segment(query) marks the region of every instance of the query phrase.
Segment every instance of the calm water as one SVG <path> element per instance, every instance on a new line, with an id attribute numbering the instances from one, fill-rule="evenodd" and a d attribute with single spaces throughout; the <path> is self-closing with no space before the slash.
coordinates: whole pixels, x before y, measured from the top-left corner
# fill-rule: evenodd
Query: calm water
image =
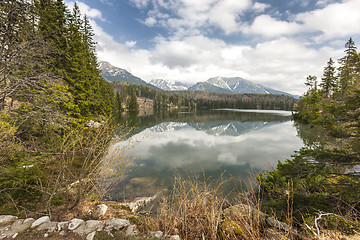
<path id="1" fill-rule="evenodd" d="M 171 115 L 154 116 L 146 119 L 138 119 L 137 127 L 131 136 L 125 141 L 115 144 L 112 148 L 117 149 L 134 144 L 129 153 L 133 160 L 133 164 L 128 170 L 125 178 L 118 182 L 110 193 L 110 199 L 115 200 L 122 200 L 142 196 L 151 196 L 172 186 L 174 176 L 196 176 L 217 179 L 222 175 L 224 179 L 231 176 L 237 181 L 247 182 L 249 175 L 256 175 L 261 171 L 268 171 L 276 167 L 278 160 L 284 160 L 290 157 L 294 152 L 303 146 L 302 140 L 297 136 L 297 132 L 291 120 L 291 112 L 281 111 L 237 110 L 224 109 L 197 113 L 183 112 L 178 112 Z"/>

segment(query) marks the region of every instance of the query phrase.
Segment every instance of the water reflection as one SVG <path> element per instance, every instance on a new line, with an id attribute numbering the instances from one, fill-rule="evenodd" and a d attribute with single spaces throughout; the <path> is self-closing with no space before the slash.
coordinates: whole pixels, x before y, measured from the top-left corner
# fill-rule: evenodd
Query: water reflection
<path id="1" fill-rule="evenodd" d="M 174 175 L 188 173 L 196 173 L 217 178 L 224 172 L 237 178 L 243 178 L 250 172 L 256 174 L 261 171 L 265 171 L 275 167 L 278 161 L 290 157 L 293 151 L 302 147 L 302 140 L 297 137 L 295 129 L 291 121 L 291 112 L 264 112 L 260 111 L 250 112 L 245 112 L 225 110 L 226 111 L 216 111 L 196 113 L 178 113 L 169 117 L 164 122 L 148 124 L 147 128 L 138 128 L 135 134 L 126 141 L 113 145 L 114 149 L 123 147 L 131 142 L 139 142 L 131 151 L 131 155 L 136 158 L 127 179 L 117 185 L 111 194 L 111 198 L 115 200 L 140 196 L 151 195 L 170 186 Z"/>

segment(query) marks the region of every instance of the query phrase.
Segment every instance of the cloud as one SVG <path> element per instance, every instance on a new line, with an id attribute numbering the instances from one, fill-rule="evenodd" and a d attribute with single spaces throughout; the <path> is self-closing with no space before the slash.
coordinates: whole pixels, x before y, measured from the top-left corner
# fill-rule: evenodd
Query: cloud
<path id="1" fill-rule="evenodd" d="M 345 0 L 341 3 L 336 3 L 328 5 L 324 8 L 311 11 L 299 14 L 295 18 L 295 20 L 301 22 L 304 26 L 307 31 L 317 32 L 321 32 L 322 34 L 318 40 L 327 40 L 332 38 L 347 37 L 359 33 L 358 26 L 359 21 L 360 23 L 360 1 L 356 0 Z"/>
<path id="2" fill-rule="evenodd" d="M 126 43 L 125 43 L 127 47 L 131 48 L 135 47 L 135 46 L 137 42 L 135 41 L 126 41 Z"/>
<path id="3" fill-rule="evenodd" d="M 246 33 L 250 34 L 254 34 L 261 35 L 265 37 L 277 37 L 285 35 L 292 35 L 301 32 L 302 28 L 300 24 L 293 22 L 281 21 L 274 18 L 268 15 L 261 15 L 257 17 L 256 17 L 252 25 L 243 29 Z"/>
<path id="4" fill-rule="evenodd" d="M 85 15 L 90 19 L 97 19 L 104 22 L 105 21 L 106 21 L 104 17 L 102 15 L 101 11 L 97 9 L 93 8 L 92 8 L 86 4 L 82 2 L 76 2 L 79 7 L 81 13 L 84 17 Z M 67 0 L 66 4 L 70 10 L 71 9 L 74 7 L 75 2 L 70 1 L 68 2 Z"/>

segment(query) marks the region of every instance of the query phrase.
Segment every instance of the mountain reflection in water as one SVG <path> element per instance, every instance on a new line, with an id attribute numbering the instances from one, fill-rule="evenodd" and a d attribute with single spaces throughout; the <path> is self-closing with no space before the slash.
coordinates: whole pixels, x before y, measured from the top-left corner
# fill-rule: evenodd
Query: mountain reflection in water
<path id="1" fill-rule="evenodd" d="M 147 127 L 138 127 L 130 138 L 113 146 L 114 150 L 126 146 L 130 143 L 140 141 L 130 151 L 131 156 L 135 158 L 133 165 L 129 171 L 126 179 L 118 183 L 110 194 L 112 200 L 120 200 L 124 198 L 133 198 L 139 196 L 149 196 L 172 186 L 172 180 L 175 175 L 199 174 L 216 179 L 226 171 L 226 175 L 245 180 L 250 173 L 256 175 L 261 171 L 267 171 L 275 167 L 278 161 L 288 158 L 303 145 L 291 120 L 291 113 L 282 111 L 262 111 L 218 110 L 214 111 L 193 113 L 183 113 L 179 112 L 172 116 L 165 117 L 163 122 L 160 117 L 157 121 L 152 120 L 147 122 Z"/>

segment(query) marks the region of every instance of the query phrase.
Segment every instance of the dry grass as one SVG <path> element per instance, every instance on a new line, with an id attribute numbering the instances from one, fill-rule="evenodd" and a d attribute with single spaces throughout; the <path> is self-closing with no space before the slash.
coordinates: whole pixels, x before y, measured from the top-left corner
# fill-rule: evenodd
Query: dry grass
<path id="1" fill-rule="evenodd" d="M 231 206 L 227 200 L 227 196 L 224 196 L 221 190 L 223 185 L 230 181 L 209 181 L 209 179 L 201 182 L 194 178 L 183 179 L 177 176 L 170 196 L 161 198 L 156 218 L 158 226 L 156 226 L 167 234 L 179 234 L 182 239 L 267 239 L 266 235 L 265 216 L 260 210 L 261 199 L 256 194 L 256 189 L 252 188 L 243 193 L 238 193 L 239 198 Z M 279 236 L 279 240 L 284 236 L 275 231 L 275 235 Z"/>

